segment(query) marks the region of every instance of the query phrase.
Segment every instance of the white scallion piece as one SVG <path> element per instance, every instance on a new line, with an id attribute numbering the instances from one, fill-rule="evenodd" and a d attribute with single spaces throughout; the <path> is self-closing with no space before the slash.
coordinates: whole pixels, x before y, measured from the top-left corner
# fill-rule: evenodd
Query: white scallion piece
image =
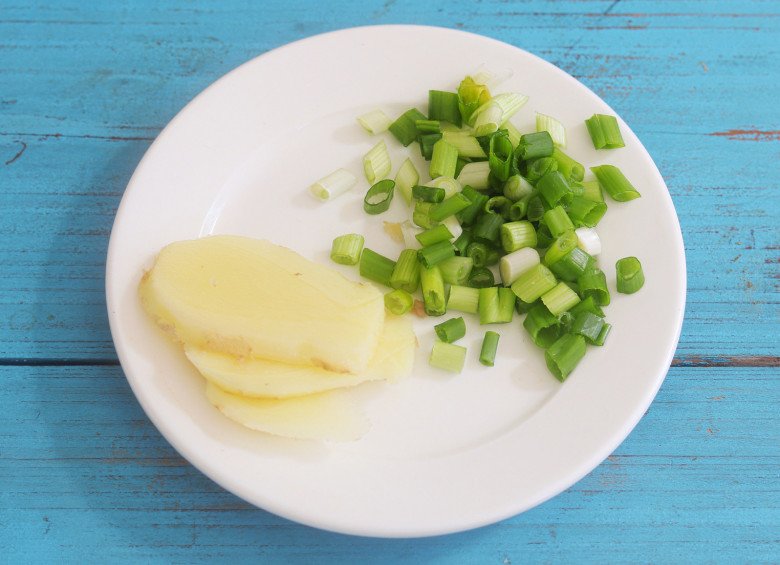
<path id="1" fill-rule="evenodd" d="M 531 268 L 540 263 L 540 258 L 539 254 L 534 248 L 528 247 L 524 247 L 504 256 L 500 259 L 499 266 L 502 282 L 506 286 L 511 285 L 518 277 Z"/>
<path id="2" fill-rule="evenodd" d="M 594 228 L 580 227 L 575 230 L 575 234 L 578 239 L 578 247 L 590 255 L 593 256 L 600 254 L 602 248 L 600 238 L 598 234 Z"/>
<path id="3" fill-rule="evenodd" d="M 404 244 L 407 249 L 420 249 L 422 246 L 415 236 L 425 230 L 414 225 L 411 221 L 407 220 L 400 224 L 401 230 L 403 237 Z"/>
<path id="4" fill-rule="evenodd" d="M 395 177 L 396 188 L 401 192 L 407 204 L 410 204 L 412 200 L 412 188 L 419 183 L 419 174 L 411 159 L 407 158 L 400 167 Z"/>
<path id="5" fill-rule="evenodd" d="M 385 142 L 383 140 L 378 143 L 364 156 L 363 161 L 365 176 L 369 183 L 373 184 L 377 181 L 385 178 L 390 173 L 391 167 L 391 163 Z"/>
<path id="6" fill-rule="evenodd" d="M 477 108 L 474 114 L 476 116 L 473 124 L 474 128 L 474 136 L 477 137 L 487 135 L 496 131 L 504 120 L 504 115 L 502 107 L 493 100 Z"/>
<path id="7" fill-rule="evenodd" d="M 488 87 L 491 91 L 513 76 L 513 71 L 509 69 L 492 69 L 488 68 L 484 65 L 480 65 L 480 67 L 473 73 L 471 75 L 476 84 L 482 84 Z"/>
<path id="8" fill-rule="evenodd" d="M 441 224 L 445 226 L 449 231 L 452 235 L 451 240 L 452 241 L 456 240 L 462 234 L 463 230 L 456 216 L 454 215 L 448 217 L 441 221 Z"/>
<path id="9" fill-rule="evenodd" d="M 442 188 L 445 192 L 445 199 L 462 190 L 462 186 L 460 182 L 452 177 L 440 176 L 426 183 L 425 186 L 437 188 Z"/>
<path id="10" fill-rule="evenodd" d="M 474 158 L 486 158 L 487 156 L 476 138 L 468 133 L 464 132 L 443 131 L 442 138 L 457 149 L 459 157 Z"/>
<path id="11" fill-rule="evenodd" d="M 484 190 L 488 188 L 489 184 L 489 179 L 490 168 L 488 160 L 479 162 L 469 163 L 463 166 L 457 179 L 462 186 L 470 186 L 477 190 Z"/>
<path id="12" fill-rule="evenodd" d="M 369 133 L 373 135 L 387 131 L 389 127 L 393 122 L 381 109 L 375 109 L 358 117 L 357 120 L 364 129 Z"/>
<path id="13" fill-rule="evenodd" d="M 351 189 L 357 182 L 357 177 L 345 169 L 341 168 L 326 176 L 310 186 L 309 189 L 312 195 L 320 200 L 325 201 L 333 199 Z"/>
<path id="14" fill-rule="evenodd" d="M 536 132 L 546 131 L 549 133 L 555 145 L 562 148 L 566 148 L 566 132 L 564 126 L 556 119 L 550 116 L 536 112 Z"/>
<path id="15" fill-rule="evenodd" d="M 493 97 L 492 101 L 496 104 L 500 106 L 503 114 L 502 125 L 512 117 L 528 101 L 528 96 L 517 93 L 508 92 L 499 94 Z"/>

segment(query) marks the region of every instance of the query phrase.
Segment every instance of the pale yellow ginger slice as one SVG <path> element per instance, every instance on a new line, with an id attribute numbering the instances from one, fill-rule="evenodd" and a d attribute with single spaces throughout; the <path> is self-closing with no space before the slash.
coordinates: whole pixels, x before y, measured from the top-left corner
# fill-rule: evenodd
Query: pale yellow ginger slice
<path id="1" fill-rule="evenodd" d="M 171 243 L 160 252 L 152 269 L 145 274 L 139 286 L 141 300 L 148 313 L 178 340 L 191 346 L 239 357 L 259 357 L 292 364 L 319 366 L 335 372 L 361 373 L 365 370 L 376 348 L 383 325 L 385 314 L 382 294 L 370 284 L 352 282 L 328 267 L 309 261 L 291 250 L 266 241 L 234 236 L 213 236 L 200 239 Z"/>
<path id="2" fill-rule="evenodd" d="M 238 358 L 224 354 L 185 345 L 185 352 L 188 358 L 205 378 L 228 392 L 253 397 L 284 398 L 312 394 L 343 387 L 351 387 L 367 381 L 380 380 L 396 380 L 410 374 L 413 362 L 416 340 L 408 317 L 388 316 L 375 353 L 366 370 L 360 374 L 335 373 L 316 366 L 287 364 L 256 358 Z"/>
<path id="3" fill-rule="evenodd" d="M 208 400 L 230 419 L 251 429 L 289 438 L 313 440 L 348 441 L 357 440 L 368 431 L 369 422 L 353 404 L 347 393 L 340 391 L 335 391 L 286 399 L 251 398 L 232 394 L 209 382 L 206 391 Z"/>

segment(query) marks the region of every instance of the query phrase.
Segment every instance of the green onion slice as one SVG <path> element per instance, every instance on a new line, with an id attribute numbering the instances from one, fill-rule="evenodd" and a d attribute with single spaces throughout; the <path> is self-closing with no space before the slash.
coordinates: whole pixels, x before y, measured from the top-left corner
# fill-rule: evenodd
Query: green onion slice
<path id="1" fill-rule="evenodd" d="M 374 109 L 358 117 L 357 119 L 361 126 L 370 134 L 377 134 L 386 131 L 392 123 L 392 120 L 380 109 Z"/>
<path id="2" fill-rule="evenodd" d="M 603 189 L 609 194 L 612 199 L 621 202 L 629 201 L 640 197 L 640 194 L 627 179 L 619 168 L 611 165 L 600 165 L 602 166 L 591 167 L 591 171 L 594 173 Z"/>
<path id="3" fill-rule="evenodd" d="M 536 132 L 547 131 L 550 135 L 554 144 L 559 147 L 566 148 L 566 132 L 564 126 L 556 119 L 550 116 L 536 112 Z"/>
<path id="4" fill-rule="evenodd" d="M 464 367 L 467 350 L 465 347 L 440 341 L 436 341 L 433 346 L 429 359 L 429 363 L 431 366 L 455 373 L 460 373 Z"/>
<path id="5" fill-rule="evenodd" d="M 337 263 L 347 265 L 355 265 L 359 262 L 364 243 L 364 237 L 359 234 L 348 234 L 337 237 L 333 240 L 330 258 Z"/>
<path id="6" fill-rule="evenodd" d="M 395 266 L 395 261 L 381 255 L 368 248 L 365 247 L 360 257 L 359 272 L 361 276 L 390 287 L 390 282 Z"/>
<path id="7" fill-rule="evenodd" d="M 416 120 L 426 120 L 425 115 L 415 108 L 411 108 L 405 112 L 388 127 L 389 130 L 405 147 L 417 139 L 418 133 L 416 127 Z"/>
<path id="8" fill-rule="evenodd" d="M 401 289 L 396 289 L 384 295 L 384 304 L 388 311 L 395 315 L 402 315 L 410 311 L 413 305 L 414 299 L 410 293 Z"/>
<path id="9" fill-rule="evenodd" d="M 482 365 L 493 367 L 500 336 L 497 332 L 491 331 L 487 331 L 484 336 L 481 348 L 479 360 Z"/>
<path id="10" fill-rule="evenodd" d="M 616 264 L 617 284 L 617 291 L 626 294 L 631 294 L 636 292 L 641 289 L 644 284 L 645 279 L 641 263 L 636 257 L 627 257 L 618 260 Z"/>
<path id="11" fill-rule="evenodd" d="M 412 199 L 412 188 L 419 183 L 419 174 L 410 158 L 407 158 L 402 164 L 396 174 L 395 179 L 396 186 L 403 196 L 407 204 L 410 204 Z"/>
<path id="12" fill-rule="evenodd" d="M 388 285 L 395 289 L 401 289 L 411 293 L 415 292 L 419 285 L 419 267 L 416 249 L 406 249 L 401 252 L 395 265 Z"/>
<path id="13" fill-rule="evenodd" d="M 434 326 L 435 333 L 442 342 L 451 343 L 465 336 L 466 332 L 466 326 L 463 317 L 455 317 Z"/>
<path id="14" fill-rule="evenodd" d="M 545 353 L 545 358 L 548 368 L 555 377 L 561 382 L 565 381 L 568 376 L 584 356 L 586 351 L 586 346 L 585 339 L 580 335 L 564 334 L 547 349 Z"/>
<path id="15" fill-rule="evenodd" d="M 494 275 L 490 269 L 486 267 L 474 267 L 468 279 L 468 285 L 473 288 L 483 288 L 493 286 L 495 283 Z"/>
<path id="16" fill-rule="evenodd" d="M 339 169 L 320 179 L 309 187 L 310 193 L 317 198 L 324 201 L 333 199 L 351 189 L 357 182 L 357 177 L 350 172 L 344 169 Z"/>
<path id="17" fill-rule="evenodd" d="M 387 211 L 393 198 L 395 184 L 394 180 L 386 179 L 378 182 L 371 187 L 367 192 L 364 198 L 363 208 L 366 213 L 374 215 Z"/>
<path id="18" fill-rule="evenodd" d="M 477 314 L 479 301 L 479 289 L 461 285 L 454 284 L 450 287 L 450 291 L 447 303 L 447 310 L 455 310 L 466 313 Z"/>

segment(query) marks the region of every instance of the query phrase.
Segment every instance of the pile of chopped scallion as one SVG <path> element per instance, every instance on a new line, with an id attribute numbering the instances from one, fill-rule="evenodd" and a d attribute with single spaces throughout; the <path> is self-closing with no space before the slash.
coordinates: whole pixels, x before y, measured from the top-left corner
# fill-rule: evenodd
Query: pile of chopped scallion
<path id="1" fill-rule="evenodd" d="M 422 155 L 429 164 L 429 182 L 423 182 L 411 159 L 404 160 L 391 181 L 391 161 L 384 141 L 379 142 L 363 157 L 364 173 L 371 186 L 364 198 L 364 212 L 377 215 L 387 210 L 397 190 L 409 206 L 411 219 L 400 225 L 406 248 L 393 260 L 364 247 L 363 235 L 345 234 L 333 240 L 331 259 L 339 264 L 358 265 L 361 276 L 389 287 L 384 301 L 389 312 L 400 316 L 414 308 L 414 293 L 420 290 L 425 314 L 439 317 L 454 311 L 476 315 L 480 324 L 511 323 L 516 312 L 524 316 L 523 325 L 536 345 L 544 349 L 547 367 L 563 382 L 586 353 L 586 345 L 603 346 L 611 329 L 602 309 L 611 302 L 606 277 L 596 261 L 602 246 L 595 228 L 607 210 L 602 189 L 615 201 L 629 201 L 641 196 L 616 166 L 603 165 L 590 168 L 596 179 L 584 181 L 585 167 L 562 150 L 566 145 L 565 127 L 552 116 L 536 114 L 536 132 L 520 133 L 509 120 L 528 99 L 517 93 L 489 94 L 490 73 L 483 72 L 463 79 L 457 92 L 429 90 L 427 115 L 412 107 L 393 121 L 378 108 L 357 119 L 371 135 L 389 130 L 404 147 L 416 142 Z M 434 326 L 438 338 L 429 356 L 430 365 L 454 372 L 462 371 L 467 349 L 453 343 L 464 336 L 467 328 L 461 315 Z M 597 114 L 584 121 L 596 149 L 612 149 L 625 146 L 615 116 Z M 341 168 L 309 187 L 313 194 L 324 201 L 333 198 L 355 186 L 356 176 Z M 642 287 L 645 278 L 638 258 L 628 257 L 616 262 L 617 291 L 633 294 Z M 497 331 L 486 331 L 478 361 L 493 367 L 499 339 Z M 496 281 L 492 267 L 497 266 L 501 281 Z"/>

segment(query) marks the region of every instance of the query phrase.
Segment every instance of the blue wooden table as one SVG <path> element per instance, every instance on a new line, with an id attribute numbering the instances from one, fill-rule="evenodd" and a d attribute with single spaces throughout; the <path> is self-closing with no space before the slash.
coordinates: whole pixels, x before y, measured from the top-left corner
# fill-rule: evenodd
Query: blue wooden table
<path id="1" fill-rule="evenodd" d="M 775 0 L 528 0 L 523 2 L 455 0 L 445 3 L 364 0 L 324 3 L 272 0 L 264 2 L 111 2 L 0 0 L 0 427 L 0 562 L 196 561 L 465 563 L 678 562 L 780 562 L 780 361 L 778 357 L 778 262 L 780 258 L 780 4 Z M 593 89 L 623 116 L 647 146 L 668 183 L 682 226 L 688 261 L 688 302 L 684 327 L 673 365 L 656 400 L 633 433 L 603 464 L 563 494 L 532 510 L 498 524 L 462 534 L 417 540 L 376 540 L 336 535 L 295 524 L 252 507 L 221 489 L 180 458 L 144 416 L 119 368 L 107 324 L 103 285 L 106 248 L 114 214 L 132 170 L 160 130 L 186 102 L 221 75 L 249 58 L 302 37 L 345 27 L 384 23 L 418 23 L 465 29 L 512 43 L 557 64 Z"/>

